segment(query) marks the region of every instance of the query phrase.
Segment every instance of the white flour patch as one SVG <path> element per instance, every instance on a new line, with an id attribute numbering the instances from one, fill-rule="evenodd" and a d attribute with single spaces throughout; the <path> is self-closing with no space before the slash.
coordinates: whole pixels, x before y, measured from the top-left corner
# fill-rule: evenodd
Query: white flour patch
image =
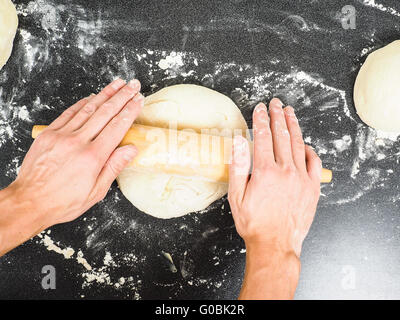
<path id="1" fill-rule="evenodd" d="M 46 249 L 50 251 L 54 251 L 56 253 L 60 254 L 66 259 L 71 259 L 76 251 L 70 247 L 62 248 L 59 242 L 55 242 L 45 233 L 47 232 L 43 232 L 37 235 L 41 239 L 40 242 L 42 244 L 46 247 Z"/>
<path id="2" fill-rule="evenodd" d="M 77 254 L 77 259 L 76 259 L 78 263 L 84 266 L 86 270 L 91 271 L 92 271 L 93 268 L 92 268 L 84 257 L 83 253 L 80 249 Z"/>
<path id="3" fill-rule="evenodd" d="M 346 116 L 354 120 L 350 113 L 349 107 L 347 103 L 346 96 L 346 92 L 342 90 L 326 85 L 323 83 L 323 79 L 312 76 L 302 71 L 300 71 L 292 73 L 292 75 L 296 80 L 300 82 L 304 81 L 314 86 L 322 88 L 324 91 L 338 93 L 340 97 L 340 101 L 337 101 L 336 107 L 338 104 L 339 106 L 339 102 L 343 103 L 343 110 Z M 332 108 L 332 105 L 328 103 L 328 108 Z M 323 108 L 327 108 L 326 105 L 321 107 Z"/>
<path id="4" fill-rule="evenodd" d="M 110 274 L 113 268 L 117 268 L 121 265 L 114 260 L 110 252 L 106 251 L 103 261 L 103 265 L 98 267 L 93 267 L 86 259 L 82 250 L 76 250 L 71 247 L 63 245 L 58 241 L 53 240 L 49 235 L 51 231 L 49 230 L 38 234 L 39 242 L 41 244 L 49 251 L 51 251 L 61 255 L 64 259 L 69 260 L 76 261 L 76 263 L 82 265 L 85 271 L 81 275 L 83 279 L 82 289 L 88 288 L 94 285 L 103 285 L 114 286 L 115 288 L 120 290 L 127 289 L 132 293 L 132 297 L 136 299 L 141 298 L 137 291 L 141 285 L 141 281 L 129 275 L 123 277 L 119 277 L 113 280 Z M 144 258 L 139 258 L 132 254 L 124 254 L 121 259 L 125 265 L 130 265 L 144 262 Z"/>
<path id="5" fill-rule="evenodd" d="M 184 56 L 182 53 L 178 53 L 173 51 L 167 56 L 159 61 L 158 64 L 159 68 L 164 70 L 169 69 L 177 69 L 183 66 L 184 64 L 183 60 Z"/>
<path id="6" fill-rule="evenodd" d="M 91 56 L 96 52 L 98 48 L 102 46 L 103 42 L 101 38 L 103 24 L 101 19 L 99 18 L 96 20 L 85 20 L 79 19 L 76 24 L 75 30 L 76 38 L 76 45 L 82 52 L 86 56 Z M 82 16 L 85 16 L 85 12 L 83 8 L 78 9 L 82 12 Z"/>
<path id="7" fill-rule="evenodd" d="M 47 31 L 52 30 L 58 30 L 59 28 L 58 24 L 59 18 L 59 12 L 64 11 L 65 7 L 61 5 L 56 5 L 50 1 L 42 0 L 36 0 L 28 3 L 27 7 L 20 5 L 17 8 L 18 14 L 22 14 L 24 16 L 30 16 L 34 15 L 37 17 L 37 21 L 39 21 L 42 28 Z"/>
<path id="8" fill-rule="evenodd" d="M 399 12 L 395 9 L 391 7 L 384 6 L 383 4 L 378 3 L 374 0 L 359 0 L 363 5 L 367 6 L 372 7 L 386 13 L 388 13 L 395 16 L 400 17 L 400 12 Z"/>
<path id="9" fill-rule="evenodd" d="M 340 139 L 334 140 L 333 143 L 335 147 L 338 152 L 342 152 L 348 149 L 349 149 L 352 144 L 352 139 L 350 135 L 345 135 Z"/>

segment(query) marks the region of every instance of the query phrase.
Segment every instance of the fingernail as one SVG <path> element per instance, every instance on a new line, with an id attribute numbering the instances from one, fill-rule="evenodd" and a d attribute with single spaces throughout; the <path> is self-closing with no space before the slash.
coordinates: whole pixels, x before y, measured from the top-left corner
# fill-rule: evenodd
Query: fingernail
<path id="1" fill-rule="evenodd" d="M 294 108 L 290 106 L 288 106 L 284 108 L 284 112 L 290 117 L 292 117 L 292 118 L 297 120 L 297 118 L 295 114 Z"/>
<path id="2" fill-rule="evenodd" d="M 268 122 L 268 115 L 266 107 L 263 103 L 261 103 L 257 105 L 254 111 L 257 115 L 258 119 L 263 122 L 266 123 Z"/>
<path id="3" fill-rule="evenodd" d="M 135 102 L 142 102 L 144 99 L 143 95 L 141 93 L 137 93 L 133 98 L 132 100 Z"/>
<path id="4" fill-rule="evenodd" d="M 115 80 L 110 83 L 112 84 L 110 84 L 113 89 L 118 90 L 124 85 L 125 85 L 125 81 L 119 78 L 115 79 Z"/>
<path id="5" fill-rule="evenodd" d="M 254 112 L 258 113 L 259 112 L 266 111 L 266 108 L 264 104 L 263 103 L 259 103 L 255 108 Z"/>
<path id="6" fill-rule="evenodd" d="M 274 99 L 270 102 L 273 102 L 273 105 L 279 108 L 282 108 L 283 106 L 283 104 L 281 100 L 277 98 L 272 98 Z"/>
<path id="7" fill-rule="evenodd" d="M 132 89 L 136 89 L 140 87 L 140 82 L 136 79 L 131 80 L 128 84 L 128 86 L 132 88 Z"/>

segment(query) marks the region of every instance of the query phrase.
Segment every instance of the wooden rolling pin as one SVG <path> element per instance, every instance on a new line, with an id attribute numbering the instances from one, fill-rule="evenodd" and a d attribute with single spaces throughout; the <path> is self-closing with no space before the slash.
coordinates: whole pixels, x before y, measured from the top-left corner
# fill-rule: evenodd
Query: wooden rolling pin
<path id="1" fill-rule="evenodd" d="M 229 180 L 229 164 L 231 159 L 232 139 L 224 137 L 203 133 L 199 134 L 193 130 L 177 130 L 153 127 L 136 124 L 134 124 L 124 137 L 120 145 L 134 144 L 138 149 L 138 154 L 130 164 L 136 170 L 143 172 L 156 173 L 164 173 L 168 174 L 199 178 L 211 181 L 227 183 Z M 332 179 L 332 171 L 322 168 L 321 183 L 329 183 Z M 39 125 L 35 125 L 32 130 L 32 137 L 35 138 L 48 126 Z"/>

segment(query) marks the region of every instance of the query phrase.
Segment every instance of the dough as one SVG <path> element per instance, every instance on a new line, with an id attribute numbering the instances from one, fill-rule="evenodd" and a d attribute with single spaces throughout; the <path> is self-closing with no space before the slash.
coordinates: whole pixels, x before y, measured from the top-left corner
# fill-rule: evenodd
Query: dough
<path id="1" fill-rule="evenodd" d="M 17 28 L 18 24 L 18 19 L 16 10 L 14 4 L 9 0 L 0 0 L 0 69 L 4 66 L 11 54 L 13 43 Z"/>
<path id="2" fill-rule="evenodd" d="M 360 70 L 355 83 L 354 92 L 354 100 L 356 109 L 358 114 L 363 121 L 370 126 L 376 129 L 393 132 L 400 132 L 400 40 L 398 40 L 370 54 Z"/>
<path id="3" fill-rule="evenodd" d="M 135 122 L 146 125 L 168 128 L 171 121 L 176 121 L 177 129 L 195 129 L 198 133 L 202 129 L 222 129 L 226 128 L 247 130 L 247 125 L 240 111 L 231 99 L 211 89 L 195 85 L 175 85 L 161 90 L 145 98 L 145 105 L 142 112 Z M 182 177 L 163 174 L 151 174 L 136 171 L 132 168 L 125 168 L 117 179 L 122 192 L 131 203 L 140 210 L 152 216 L 165 219 L 182 216 L 191 212 L 202 210 L 227 193 L 228 185 L 196 179 L 188 177 Z"/>

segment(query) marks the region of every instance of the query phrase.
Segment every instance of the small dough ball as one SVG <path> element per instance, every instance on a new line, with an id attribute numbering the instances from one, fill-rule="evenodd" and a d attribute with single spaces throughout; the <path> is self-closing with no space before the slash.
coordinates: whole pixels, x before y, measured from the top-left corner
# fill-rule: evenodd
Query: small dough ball
<path id="1" fill-rule="evenodd" d="M 223 135 L 222 129 L 235 129 L 248 130 L 247 125 L 240 111 L 231 99 L 213 90 L 201 86 L 184 84 L 167 87 L 145 98 L 144 107 L 136 122 L 145 125 L 165 128 L 169 128 L 170 121 L 174 121 L 178 129 L 192 129 L 199 132 L 203 129 L 219 129 Z M 124 169 L 117 179 L 121 190 L 125 197 L 136 207 L 140 210 L 155 217 L 167 219 L 182 216 L 186 214 L 204 209 L 227 193 L 228 185 L 223 183 L 210 182 L 189 177 L 174 176 L 166 174 L 154 174 L 139 172 L 133 168 L 129 167 Z"/>
<path id="2" fill-rule="evenodd" d="M 9 0 L 0 0 L 0 69 L 5 65 L 11 54 L 13 45 L 13 41 L 15 36 L 18 24 L 18 19 L 16 9 L 12 2 Z"/>
<path id="3" fill-rule="evenodd" d="M 400 132 L 400 40 L 398 40 L 370 54 L 360 70 L 355 83 L 354 92 L 354 99 L 356 110 L 361 119 L 368 125 L 379 130 L 391 132 Z"/>

